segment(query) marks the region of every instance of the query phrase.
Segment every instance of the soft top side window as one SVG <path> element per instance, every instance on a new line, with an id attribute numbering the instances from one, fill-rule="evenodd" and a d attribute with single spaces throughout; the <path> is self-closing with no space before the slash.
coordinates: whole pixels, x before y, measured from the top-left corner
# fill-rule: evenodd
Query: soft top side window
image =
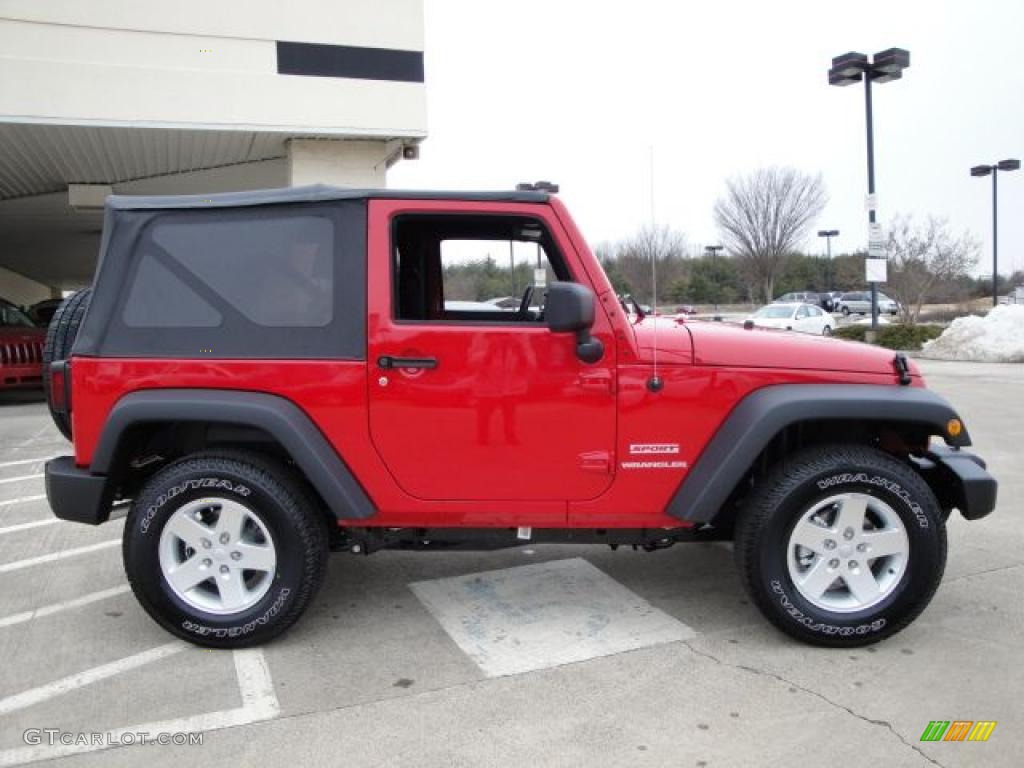
<path id="1" fill-rule="evenodd" d="M 394 316 L 396 320 L 409 322 L 540 323 L 543 317 L 543 304 L 546 286 L 554 281 L 572 280 L 565 261 L 549 231 L 542 221 L 531 216 L 474 214 L 406 214 L 395 218 L 392 228 L 392 261 Z"/>

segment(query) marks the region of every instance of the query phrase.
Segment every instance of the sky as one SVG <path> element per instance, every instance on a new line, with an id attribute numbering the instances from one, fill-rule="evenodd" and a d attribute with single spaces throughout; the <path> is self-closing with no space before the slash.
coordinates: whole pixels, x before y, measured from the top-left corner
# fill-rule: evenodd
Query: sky
<path id="1" fill-rule="evenodd" d="M 863 86 L 829 87 L 826 80 L 831 58 L 851 50 L 871 54 L 894 46 L 910 50 L 912 63 L 902 79 L 873 88 L 879 220 L 885 223 L 896 213 L 947 216 L 953 232 L 971 231 L 983 245 L 976 274 L 991 273 L 991 178 L 971 178 L 969 167 L 1010 157 L 1024 158 L 1024 57 L 1019 54 L 1024 24 L 1022 0 L 887 0 L 866 0 L 844 7 L 834 2 L 716 0 L 712 2 L 633 0 L 629 2 L 425 0 L 425 57 L 429 131 L 418 161 L 402 161 L 388 173 L 393 188 L 506 189 L 521 181 L 553 180 L 590 244 L 623 238 L 652 221 L 684 231 L 694 248 L 720 241 L 711 212 L 729 177 L 774 164 L 822 175 L 831 200 L 803 248 L 823 253 L 824 241 L 814 236 L 818 229 L 839 229 L 834 254 L 867 247 L 866 158 Z M 1024 268 L 1024 170 L 999 176 L 1000 272 Z"/>

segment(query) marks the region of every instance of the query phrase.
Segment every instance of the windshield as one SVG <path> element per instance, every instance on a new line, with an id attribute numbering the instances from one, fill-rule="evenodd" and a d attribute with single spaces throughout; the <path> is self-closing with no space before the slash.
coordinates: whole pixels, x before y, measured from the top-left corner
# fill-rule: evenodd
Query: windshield
<path id="1" fill-rule="evenodd" d="M 786 306 L 774 306 L 770 305 L 762 308 L 756 312 L 754 316 L 760 318 L 775 318 L 773 319 L 789 318 L 792 314 L 794 308 Z"/>
<path id="2" fill-rule="evenodd" d="M 0 327 L 25 327 L 32 328 L 36 327 L 32 321 L 20 310 L 12 305 L 0 304 Z"/>

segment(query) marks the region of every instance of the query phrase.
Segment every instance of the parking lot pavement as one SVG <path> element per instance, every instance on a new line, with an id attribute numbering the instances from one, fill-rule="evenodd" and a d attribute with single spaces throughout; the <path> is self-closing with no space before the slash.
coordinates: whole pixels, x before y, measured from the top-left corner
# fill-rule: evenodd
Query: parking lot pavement
<path id="1" fill-rule="evenodd" d="M 651 554 L 595 547 L 540 546 L 490 553 L 335 555 L 323 590 L 307 615 L 286 636 L 262 649 L 212 653 L 178 643 L 147 618 L 126 588 L 117 544 L 121 522 L 93 528 L 52 521 L 45 502 L 39 460 L 68 450 L 37 399 L 0 397 L 0 766 L 56 758 L 71 766 L 174 765 L 200 758 L 213 764 L 422 766 L 539 764 L 724 766 L 818 764 L 835 758 L 845 766 L 1017 766 L 1024 745 L 1019 652 L 1024 646 L 1024 538 L 1020 524 L 1024 476 L 1019 447 L 1024 430 L 1024 367 L 920 361 L 931 386 L 954 401 L 1001 486 L 999 509 L 983 522 L 949 521 L 950 556 L 945 580 L 931 606 L 910 628 L 877 646 L 851 651 L 815 649 L 792 642 L 767 624 L 745 598 L 725 544 L 682 545 Z M 56 747 L 25 744 L 23 733 L 30 728 L 92 733 L 203 732 L 203 746 Z M 921 743 L 919 739 L 930 720 L 997 720 L 987 743 Z M 517 654 L 502 645 L 532 623 L 531 646 Z M 581 640 L 593 652 L 564 655 L 564 644 Z M 536 574 L 554 568 L 552 580 L 537 581 Z"/>

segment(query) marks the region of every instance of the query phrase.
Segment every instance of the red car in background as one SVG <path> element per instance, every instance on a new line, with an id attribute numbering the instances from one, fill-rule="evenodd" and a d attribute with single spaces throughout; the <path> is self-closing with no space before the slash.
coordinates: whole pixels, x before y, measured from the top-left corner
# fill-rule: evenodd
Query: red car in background
<path id="1" fill-rule="evenodd" d="M 35 326 L 32 322 L 18 307 L 4 299 L 0 299 L 0 390 L 19 388 L 42 387 L 42 366 L 45 331 Z"/>

